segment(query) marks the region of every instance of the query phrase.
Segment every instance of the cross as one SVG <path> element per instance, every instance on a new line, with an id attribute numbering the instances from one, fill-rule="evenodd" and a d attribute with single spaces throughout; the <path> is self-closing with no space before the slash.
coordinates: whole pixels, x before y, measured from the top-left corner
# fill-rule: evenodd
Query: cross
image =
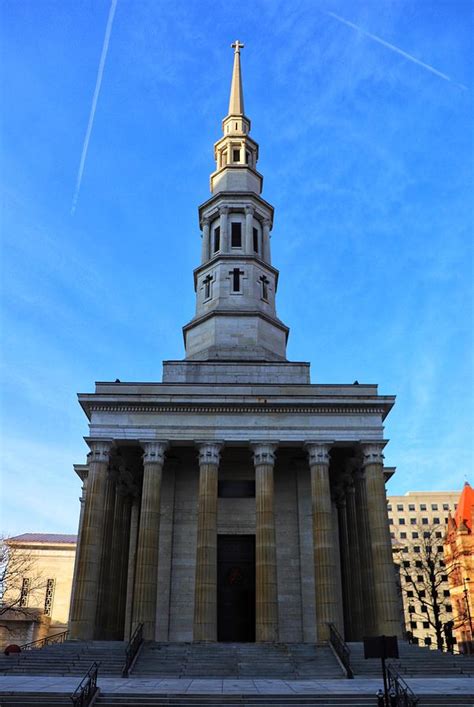
<path id="1" fill-rule="evenodd" d="M 268 289 L 269 281 L 265 276 L 261 276 L 260 279 L 262 286 L 262 299 L 267 300 L 268 298 Z"/>
<path id="2" fill-rule="evenodd" d="M 205 289 L 205 299 L 206 299 L 210 298 L 211 292 L 211 283 L 213 279 L 211 275 L 209 273 L 206 278 L 203 281 L 203 282 Z"/>
<path id="3" fill-rule="evenodd" d="M 240 49 L 243 48 L 244 48 L 244 44 L 242 43 L 238 40 L 237 40 L 231 44 L 231 47 L 234 48 L 234 52 L 235 54 L 240 53 Z"/>
<path id="4" fill-rule="evenodd" d="M 241 292 L 240 278 L 243 274 L 244 276 L 244 271 L 242 271 L 238 268 L 234 268 L 233 270 L 229 271 L 229 275 L 233 276 L 232 277 L 233 283 L 232 291 L 235 292 Z"/>

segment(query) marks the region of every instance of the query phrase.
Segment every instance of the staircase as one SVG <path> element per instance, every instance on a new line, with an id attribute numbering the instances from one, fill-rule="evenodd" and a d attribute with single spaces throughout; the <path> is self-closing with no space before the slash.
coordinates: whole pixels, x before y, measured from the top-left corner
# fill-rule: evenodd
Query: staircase
<path id="1" fill-rule="evenodd" d="M 338 694 L 262 695 L 219 695 L 215 694 L 189 695 L 155 695 L 148 693 L 121 694 L 117 693 L 102 693 L 93 704 L 98 707 L 259 707 L 376 707 L 376 696 L 369 694 L 364 695 L 350 694 L 346 695 Z M 52 693 L 39 695 L 34 693 L 25 693 L 22 695 L 0 696 L 0 707 L 33 707 L 62 705 L 71 707 L 69 696 Z M 473 697 L 458 695 L 439 696 L 422 696 L 418 707 L 472 707 Z"/>
<path id="2" fill-rule="evenodd" d="M 66 642 L 7 656 L 0 654 L 0 675 L 39 675 L 76 676 L 83 677 L 93 662 L 100 663 L 100 676 L 121 676 L 125 661 L 125 653 L 126 643 L 121 641 L 71 641 Z"/>
<path id="3" fill-rule="evenodd" d="M 398 644 L 399 652 L 399 659 L 387 659 L 403 677 L 447 677 L 474 676 L 474 655 L 454 655 L 427 648 L 409 644 L 400 640 Z M 351 653 L 350 663 L 355 675 L 361 677 L 379 677 L 381 673 L 381 659 L 364 659 L 363 643 L 347 643 Z"/>
<path id="4" fill-rule="evenodd" d="M 160 643 L 152 642 L 144 645 L 133 670 L 132 677 L 149 678 L 169 677 L 180 678 L 211 678 L 308 679 L 336 679 L 345 677 L 341 668 L 331 649 L 327 646 L 316 646 L 312 644 L 196 643 Z"/>

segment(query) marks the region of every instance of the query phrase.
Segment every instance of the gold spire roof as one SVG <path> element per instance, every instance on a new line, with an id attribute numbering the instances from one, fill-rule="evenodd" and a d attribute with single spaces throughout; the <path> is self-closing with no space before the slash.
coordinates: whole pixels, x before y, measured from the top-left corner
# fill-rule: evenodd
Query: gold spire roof
<path id="1" fill-rule="evenodd" d="M 234 60 L 230 95 L 228 115 L 244 115 L 244 103 L 242 83 L 240 61 L 240 50 L 245 46 L 238 39 L 231 45 L 234 50 Z"/>

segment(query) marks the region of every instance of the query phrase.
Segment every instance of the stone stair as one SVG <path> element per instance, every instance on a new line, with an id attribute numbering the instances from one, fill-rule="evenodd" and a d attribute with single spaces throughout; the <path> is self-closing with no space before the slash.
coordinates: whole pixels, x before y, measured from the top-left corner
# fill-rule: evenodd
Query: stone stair
<path id="1" fill-rule="evenodd" d="M 125 653 L 126 643 L 122 641 L 71 641 L 66 642 L 7 656 L 0 654 L 0 675 L 41 675 L 74 676 L 83 677 L 93 662 L 100 663 L 100 676 L 121 676 L 125 661 Z"/>
<path id="2" fill-rule="evenodd" d="M 387 663 L 393 664 L 397 671 L 404 677 L 445 677 L 474 676 L 474 655 L 455 655 L 399 641 L 399 659 L 388 659 Z M 364 659 L 363 643 L 348 642 L 348 646 L 351 652 L 350 664 L 355 675 L 362 677 L 379 677 L 381 673 L 381 659 Z"/>
<path id="3" fill-rule="evenodd" d="M 216 678 L 307 679 L 322 678 L 331 679 L 344 678 L 345 676 L 338 662 L 329 646 L 316 646 L 312 644 L 198 643 L 161 643 L 151 642 L 144 645 L 132 672 L 132 677 Z"/>
<path id="4" fill-rule="evenodd" d="M 94 704 L 99 707 L 249 707 L 376 707 L 375 695 L 368 694 L 339 694 L 251 695 L 194 694 L 190 695 L 179 694 L 155 695 L 148 693 L 105 693 L 98 697 Z M 21 707 L 71 705 L 69 696 L 56 693 L 26 693 L 14 695 L 4 695 L 0 694 L 0 707 Z M 474 697 L 459 695 L 424 695 L 420 700 L 419 707 L 472 707 Z"/>

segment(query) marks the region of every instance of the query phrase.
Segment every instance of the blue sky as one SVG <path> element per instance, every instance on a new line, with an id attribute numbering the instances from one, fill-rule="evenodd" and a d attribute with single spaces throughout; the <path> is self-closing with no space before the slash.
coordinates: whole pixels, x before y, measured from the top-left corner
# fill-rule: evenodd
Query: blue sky
<path id="1" fill-rule="evenodd" d="M 237 4 L 186 0 L 171 2 L 118 0 L 103 78 L 76 211 L 70 211 L 110 5 L 109 0 L 1 0 L 2 128 L 2 475 L 2 529 L 7 532 L 76 532 L 80 484 L 71 465 L 85 460 L 87 424 L 75 393 L 93 391 L 94 380 L 161 380 L 161 360 L 184 357 L 181 329 L 195 311 L 192 273 L 201 252 L 196 207 L 209 196 L 209 174 L 213 170 L 212 147 L 227 109 L 232 57 L 230 43 L 238 37 L 247 44 L 242 54 L 246 111 L 252 121 L 252 135 L 260 144 L 260 170 L 265 176 L 263 196 L 277 208 L 272 240 L 273 262 L 281 271 L 277 303 L 279 316 L 291 327 L 288 358 L 311 361 L 313 383 L 376 382 L 382 394 L 397 394 L 397 404 L 386 422 L 386 463 L 398 467 L 388 493 L 430 489 L 456 489 L 472 477 L 473 445 L 472 287 L 473 91 L 473 13 L 470 1 L 308 0 L 240 0 Z M 334 14 L 391 44 L 449 78 L 442 77 L 336 18 Z"/>

